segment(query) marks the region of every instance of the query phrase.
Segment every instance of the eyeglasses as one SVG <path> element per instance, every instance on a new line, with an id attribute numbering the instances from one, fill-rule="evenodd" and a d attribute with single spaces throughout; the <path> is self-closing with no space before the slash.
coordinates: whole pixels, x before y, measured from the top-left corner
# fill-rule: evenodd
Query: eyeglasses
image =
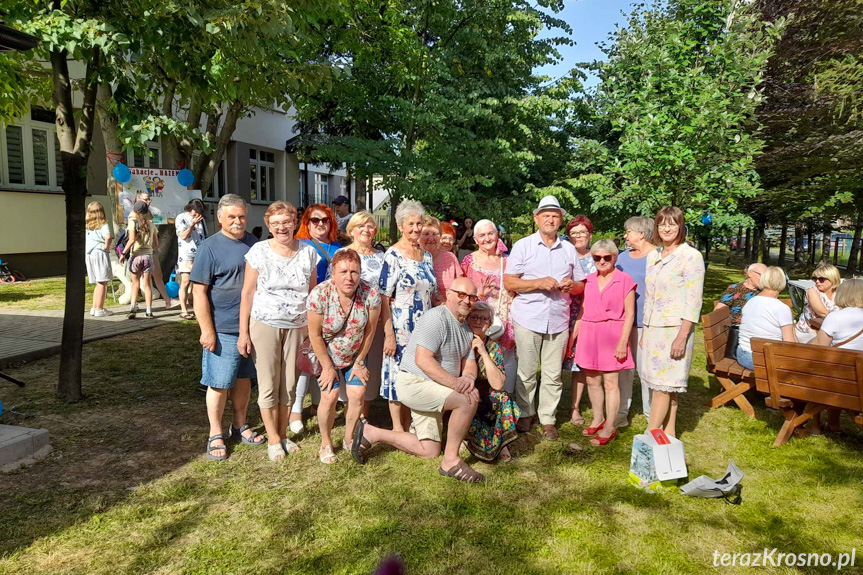
<path id="1" fill-rule="evenodd" d="M 275 222 L 270 222 L 268 226 L 274 229 L 289 229 L 293 227 L 295 223 L 291 222 L 279 222 L 273 223 Z"/>
<path id="2" fill-rule="evenodd" d="M 602 256 L 598 255 L 594 255 L 593 258 L 594 262 L 602 262 L 600 261 L 611 262 L 615 256 L 611 255 L 606 255 Z"/>
<path id="3" fill-rule="evenodd" d="M 574 231 L 569 233 L 570 237 L 589 236 L 589 232 L 585 231 Z"/>
<path id="4" fill-rule="evenodd" d="M 309 220 L 313 225 L 325 224 L 329 224 L 330 220 L 328 217 L 321 218 L 315 217 L 310 217 Z"/>
<path id="5" fill-rule="evenodd" d="M 669 229 L 679 228 L 679 225 L 675 222 L 663 222 L 665 223 L 658 224 L 656 228 Z"/>
<path id="6" fill-rule="evenodd" d="M 468 321 L 488 323 L 491 323 L 491 320 L 487 317 L 488 316 L 471 314 L 467 316 Z"/>
<path id="7" fill-rule="evenodd" d="M 812 279 L 817 283 L 822 283 L 830 281 L 828 278 L 822 277 L 813 277 Z"/>
<path id="8" fill-rule="evenodd" d="M 452 289 L 447 290 L 457 294 L 459 300 L 467 299 L 471 304 L 475 303 L 479 300 L 478 296 L 469 294 L 468 293 Z"/>

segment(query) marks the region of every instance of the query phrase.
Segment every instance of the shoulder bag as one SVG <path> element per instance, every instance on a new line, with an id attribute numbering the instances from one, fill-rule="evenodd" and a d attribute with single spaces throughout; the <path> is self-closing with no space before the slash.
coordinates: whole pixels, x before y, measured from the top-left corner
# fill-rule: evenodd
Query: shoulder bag
<path id="1" fill-rule="evenodd" d="M 861 330 L 851 337 L 843 341 L 837 343 L 833 343 L 832 342 L 831 347 L 840 347 L 849 343 L 856 339 L 861 335 L 863 335 L 863 329 L 861 329 Z"/>
<path id="2" fill-rule="evenodd" d="M 310 374 L 319 377 L 322 372 L 322 367 L 319 360 L 316 355 L 312 346 L 310 336 L 306 336 L 298 351 L 296 361 L 296 367 L 300 372 Z M 353 309 L 356 298 L 356 292 L 355 292 L 349 309 L 339 329 L 335 331 L 330 341 L 346 328 L 348 321 Z M 325 342 L 328 346 L 329 342 L 324 338 Z"/>

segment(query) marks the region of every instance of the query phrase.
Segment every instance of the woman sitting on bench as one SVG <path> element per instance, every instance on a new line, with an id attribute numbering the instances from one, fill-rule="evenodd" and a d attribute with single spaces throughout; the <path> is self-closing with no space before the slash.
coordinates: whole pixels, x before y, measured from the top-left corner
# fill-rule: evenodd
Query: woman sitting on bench
<path id="1" fill-rule="evenodd" d="M 780 268 L 772 265 L 766 269 L 761 276 L 759 284 L 760 292 L 743 306 L 739 334 L 739 342 L 736 355 L 738 363 L 748 369 L 753 370 L 754 366 L 750 341 L 753 337 L 791 342 L 797 342 L 791 309 L 786 305 L 778 300 L 778 294 L 786 288 L 785 272 Z"/>

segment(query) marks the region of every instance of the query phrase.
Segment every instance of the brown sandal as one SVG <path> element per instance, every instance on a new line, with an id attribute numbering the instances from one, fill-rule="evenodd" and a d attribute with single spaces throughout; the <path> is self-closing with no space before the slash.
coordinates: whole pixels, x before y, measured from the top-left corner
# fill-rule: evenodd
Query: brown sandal
<path id="1" fill-rule="evenodd" d="M 458 464 L 446 471 L 439 467 L 439 474 L 443 476 L 450 477 L 462 482 L 476 483 L 485 481 L 485 477 L 468 466 L 465 462 L 460 460 Z"/>

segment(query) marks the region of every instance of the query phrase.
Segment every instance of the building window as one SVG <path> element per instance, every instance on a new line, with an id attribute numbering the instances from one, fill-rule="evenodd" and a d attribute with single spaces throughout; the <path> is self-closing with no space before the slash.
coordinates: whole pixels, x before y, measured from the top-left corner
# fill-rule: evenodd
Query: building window
<path id="1" fill-rule="evenodd" d="M 250 193 L 252 201 L 272 202 L 275 198 L 275 153 L 250 148 L 249 176 L 250 178 Z"/>
<path id="2" fill-rule="evenodd" d="M 328 190 L 329 176 L 325 174 L 314 173 L 314 191 L 315 203 L 321 203 L 328 204 Z"/>
<path id="3" fill-rule="evenodd" d="M 17 124 L 4 126 L 0 130 L 0 184 L 12 188 L 51 191 L 58 191 L 62 189 L 63 177 L 59 143 L 57 139 L 55 125 L 50 122 L 54 112 L 34 108 L 29 116 L 22 118 Z"/>
<path id="4" fill-rule="evenodd" d="M 219 167 L 214 177 L 212 184 L 206 193 L 202 193 L 203 199 L 208 200 L 217 200 L 228 193 L 227 187 L 226 164 L 224 158 L 220 162 Z M 195 153 L 192 159 L 192 165 L 190 169 L 194 171 L 200 157 L 200 153 Z"/>
<path id="5" fill-rule="evenodd" d="M 159 140 L 151 140 L 145 143 L 145 149 L 137 151 L 129 151 L 128 156 L 127 165 L 139 168 L 161 168 L 161 148 Z"/>

